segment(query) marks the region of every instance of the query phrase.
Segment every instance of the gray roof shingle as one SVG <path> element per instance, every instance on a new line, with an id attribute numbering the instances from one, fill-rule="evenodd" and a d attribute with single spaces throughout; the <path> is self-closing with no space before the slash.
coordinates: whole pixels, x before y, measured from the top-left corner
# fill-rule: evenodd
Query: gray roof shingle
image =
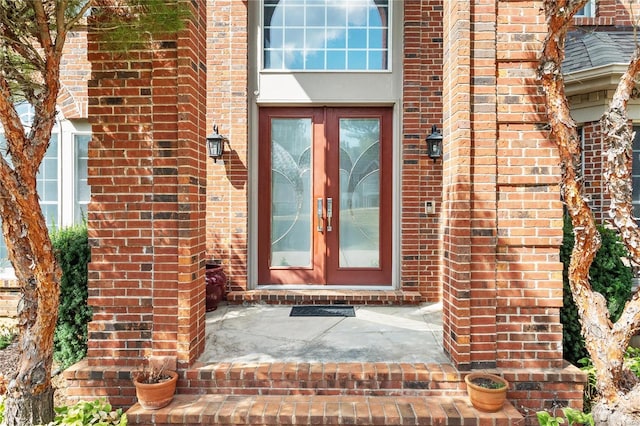
<path id="1" fill-rule="evenodd" d="M 628 63 L 635 48 L 635 40 L 633 32 L 628 31 L 610 32 L 576 30 L 568 33 L 566 38 L 565 47 L 565 59 L 563 63 L 563 73 L 565 74 L 617 63 Z"/>

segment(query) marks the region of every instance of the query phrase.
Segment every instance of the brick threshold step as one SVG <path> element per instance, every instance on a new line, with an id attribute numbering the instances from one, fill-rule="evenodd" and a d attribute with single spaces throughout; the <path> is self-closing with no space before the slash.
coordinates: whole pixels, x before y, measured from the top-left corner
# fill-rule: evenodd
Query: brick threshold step
<path id="1" fill-rule="evenodd" d="M 363 396 L 312 396 L 290 395 L 286 396 L 254 395 L 176 395 L 170 405 L 159 410 L 145 410 L 137 403 L 127 411 L 129 425 L 167 426 L 174 425 L 192 426 L 209 425 L 407 425 L 434 426 L 438 425 L 483 426 L 496 426 L 521 425 L 524 421 L 523 417 L 508 401 L 500 412 L 486 413 L 475 410 L 471 405 L 467 397 L 431 396 L 427 397 L 409 396 L 394 397 L 384 396 L 379 397 Z"/>
<path id="2" fill-rule="evenodd" d="M 463 376 L 452 364 L 422 363 L 366 363 L 362 362 L 328 363 L 282 362 L 264 363 L 222 362 L 211 364 L 197 364 L 185 372 L 184 379 L 179 381 L 179 393 L 217 394 L 296 395 L 346 395 L 379 396 L 416 395 L 422 396 L 466 394 Z"/>
<path id="3" fill-rule="evenodd" d="M 424 301 L 419 292 L 396 290 L 319 290 L 315 289 L 311 290 L 263 289 L 244 291 L 232 291 L 226 294 L 227 301 L 232 304 L 249 303 L 260 303 L 290 305 L 295 304 L 314 304 L 318 305 L 329 304 L 388 305 L 417 305 Z"/>

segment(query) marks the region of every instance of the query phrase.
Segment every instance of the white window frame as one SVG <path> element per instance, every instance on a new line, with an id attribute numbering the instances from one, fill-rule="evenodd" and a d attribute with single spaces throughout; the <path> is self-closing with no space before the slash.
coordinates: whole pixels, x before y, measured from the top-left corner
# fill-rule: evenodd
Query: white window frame
<path id="1" fill-rule="evenodd" d="M 45 216 L 45 221 L 48 227 L 52 225 L 59 227 L 61 224 L 62 205 L 61 200 L 62 196 L 61 167 L 62 151 L 63 153 L 62 144 L 62 137 L 61 127 L 57 121 L 52 132 L 52 138 L 55 134 L 57 138 L 57 151 L 56 156 L 57 160 L 56 181 L 57 179 L 56 185 L 57 195 L 55 205 L 56 203 L 56 218 L 55 223 L 51 223 L 50 218 Z M 40 205 L 51 205 L 51 202 L 40 199 Z M 46 154 L 42 161 L 43 163 L 47 157 Z M 42 163 L 39 166 L 42 167 Z"/>
<path id="2" fill-rule="evenodd" d="M 55 225 L 59 227 L 69 226 L 75 223 L 76 209 L 76 150 L 75 135 L 91 135 L 91 127 L 87 120 L 66 120 L 59 114 L 52 131 L 52 135 L 57 135 L 58 141 L 58 147 L 57 188 L 58 192 L 57 207 L 57 219 Z M 8 261 L 0 263 L 0 279 L 15 279 L 15 273 L 12 266 Z M 46 217 L 47 225 L 52 225 Z"/>
<path id="3" fill-rule="evenodd" d="M 79 141 L 75 138 L 78 136 L 89 136 L 89 140 L 91 137 L 91 131 L 75 131 L 71 135 L 73 150 L 72 156 L 73 160 L 73 177 L 72 181 L 73 189 L 73 195 L 72 200 L 73 204 L 72 213 L 73 222 L 78 223 L 78 207 L 84 210 L 85 216 L 88 212 L 88 207 L 90 200 L 82 201 L 78 201 L 78 178 L 77 174 L 79 157 L 78 154 L 78 145 Z"/>
<path id="4" fill-rule="evenodd" d="M 258 64 L 262 73 L 277 73 L 281 72 L 302 73 L 388 73 L 392 72 L 393 62 L 393 48 L 394 44 L 393 40 L 394 28 L 394 17 L 393 10 L 397 7 L 397 3 L 404 3 L 392 0 L 388 0 L 387 11 L 388 11 L 387 34 L 387 69 L 359 70 L 352 70 L 346 69 L 342 70 L 326 69 L 322 70 L 288 69 L 266 69 L 264 63 L 265 56 L 264 47 L 264 0 L 260 0 L 259 3 L 259 31 L 258 35 L 259 57 Z"/>
<path id="5" fill-rule="evenodd" d="M 596 0 L 589 0 L 585 5 L 585 6 L 578 11 L 574 16 L 577 17 L 595 17 L 596 15 Z"/>

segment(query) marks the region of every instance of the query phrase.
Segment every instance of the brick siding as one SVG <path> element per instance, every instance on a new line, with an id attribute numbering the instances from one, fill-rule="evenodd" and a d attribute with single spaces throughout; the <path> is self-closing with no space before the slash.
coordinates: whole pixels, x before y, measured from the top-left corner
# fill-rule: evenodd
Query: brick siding
<path id="1" fill-rule="evenodd" d="M 402 167 L 401 266 L 401 289 L 407 291 L 418 291 L 425 300 L 436 301 L 441 299 L 439 247 L 439 223 L 442 201 L 442 160 L 433 161 L 428 157 L 425 139 L 431 132 L 432 124 L 442 131 L 442 31 L 443 13 L 442 0 L 425 1 L 404 1 L 403 95 L 402 116 Z M 426 201 L 434 203 L 435 214 L 428 214 L 424 211 Z"/>
<path id="2" fill-rule="evenodd" d="M 94 309 L 93 321 L 89 325 L 89 342 L 88 359 L 90 365 L 139 365 L 144 356 L 177 358 L 180 364 L 188 365 L 202 352 L 204 345 L 204 288 L 203 281 L 205 262 L 205 170 L 206 154 L 203 148 L 205 133 L 205 62 L 204 19 L 195 10 L 197 17 L 177 39 L 156 40 L 153 52 L 133 50 L 126 54 L 101 52 L 94 34 L 89 37 L 89 58 L 93 67 L 89 90 L 89 112 L 94 134 L 89 149 L 89 182 L 93 190 L 88 219 L 92 257 L 89 267 L 89 303 Z M 204 2 L 192 4 L 204 10 Z"/>
<path id="3" fill-rule="evenodd" d="M 513 404 L 522 409 L 534 409 L 533 397 L 542 409 L 558 398 L 580 407 L 583 377 L 563 364 L 559 308 L 562 304 L 562 271 L 558 251 L 562 236 L 558 158 L 546 128 L 544 101 L 535 79 L 537 53 L 546 30 L 539 2 L 453 1 L 449 2 L 405 0 L 401 148 L 401 290 L 443 303 L 445 349 L 458 369 L 495 368 L 509 374 L 517 389 Z M 125 56 L 103 52 L 93 36 L 89 38 L 89 57 L 93 67 L 89 90 L 89 113 L 95 136 L 90 146 L 89 176 L 92 192 L 89 220 L 92 261 L 90 268 L 90 302 L 94 309 L 86 367 L 74 373 L 79 381 L 99 375 L 94 392 L 123 377 L 113 375 L 113 366 L 137 367 L 144 356 L 174 357 L 181 369 L 191 365 L 202 350 L 204 341 L 204 264 L 208 258 L 223 263 L 231 292 L 247 291 L 249 208 L 249 119 L 248 68 L 249 40 L 247 3 L 231 0 L 206 0 L 200 0 L 194 21 L 178 39 L 161 40 L 155 51 L 133 51 Z M 223 160 L 215 163 L 206 157 L 204 139 L 216 123 L 230 142 Z M 424 140 L 434 124 L 444 128 L 444 158 L 434 163 L 428 156 Z M 435 201 L 436 214 L 426 215 L 424 201 Z M 131 398 L 128 388 L 120 387 L 117 397 Z M 263 299 L 238 296 L 237 301 Z"/>
<path id="4" fill-rule="evenodd" d="M 207 77 L 207 132 L 211 134 L 214 124 L 218 125 L 220 133 L 229 138 L 229 145 L 224 158 L 216 163 L 209 162 L 207 172 L 207 257 L 224 265 L 228 291 L 247 291 L 248 243 L 248 163 L 249 159 L 248 120 L 248 3 L 231 0 L 208 0 L 207 5 L 207 67 L 210 71 Z"/>
<path id="5" fill-rule="evenodd" d="M 67 119 L 72 119 L 87 118 L 87 106 L 88 102 L 87 85 L 91 70 L 91 66 L 86 56 L 87 50 L 87 29 L 82 27 L 68 34 L 61 63 L 60 72 L 61 89 L 58 100 L 58 106 L 63 116 Z"/>

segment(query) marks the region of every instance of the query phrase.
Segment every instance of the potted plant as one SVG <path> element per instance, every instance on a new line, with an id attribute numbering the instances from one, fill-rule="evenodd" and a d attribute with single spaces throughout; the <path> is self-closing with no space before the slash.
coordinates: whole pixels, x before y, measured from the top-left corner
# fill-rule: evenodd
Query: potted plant
<path id="1" fill-rule="evenodd" d="M 175 371 L 166 369 L 164 365 L 159 367 L 150 365 L 150 367 L 142 370 L 133 372 L 132 377 L 136 390 L 136 395 L 139 403 L 144 409 L 153 410 L 162 408 L 168 405 L 172 400 L 175 393 L 178 375 Z"/>
<path id="2" fill-rule="evenodd" d="M 506 395 L 509 384 L 504 378 L 493 374 L 480 372 L 474 372 L 465 376 L 465 382 L 467 387 L 467 391 L 472 404 L 477 410 L 488 412 L 495 412 L 501 409 L 506 399 Z"/>
<path id="3" fill-rule="evenodd" d="M 206 263 L 206 312 L 217 310 L 218 303 L 224 299 L 226 291 L 226 285 L 227 279 L 225 274 L 221 265 L 211 262 Z"/>

